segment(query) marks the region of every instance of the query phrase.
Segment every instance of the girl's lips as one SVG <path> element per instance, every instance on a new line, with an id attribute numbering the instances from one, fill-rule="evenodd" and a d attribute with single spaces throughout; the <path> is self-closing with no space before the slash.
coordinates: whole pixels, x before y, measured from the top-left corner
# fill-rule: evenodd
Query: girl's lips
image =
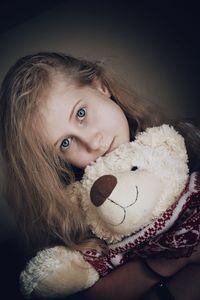
<path id="1" fill-rule="evenodd" d="M 115 148 L 113 148 L 113 145 L 115 138 L 114 138 L 111 143 L 106 152 L 99 157 L 101 157 L 103 157 L 107 154 L 113 151 Z M 93 166 L 98 158 L 99 158 L 98 156 L 95 160 L 91 161 L 88 165 L 92 166 L 92 164 Z"/>
<path id="2" fill-rule="evenodd" d="M 113 139 L 110 145 L 107 150 L 104 154 L 103 156 L 104 156 L 109 153 L 113 151 L 114 149 L 113 150 L 113 145 L 114 139 Z"/>

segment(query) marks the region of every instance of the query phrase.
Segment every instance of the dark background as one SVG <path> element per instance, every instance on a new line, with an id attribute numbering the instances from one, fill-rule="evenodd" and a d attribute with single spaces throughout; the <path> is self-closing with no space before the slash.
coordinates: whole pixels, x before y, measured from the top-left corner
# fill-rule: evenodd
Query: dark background
<path id="1" fill-rule="evenodd" d="M 10 0 L 4 0 L 0 2 L 0 34 L 5 32 L 13 28 L 18 25 L 23 23 L 32 18 L 40 14 L 45 11 L 58 5 L 60 3 L 65 1 L 61 0 L 33 0 L 28 1 L 16 0 L 18 1 Z"/>
<path id="2" fill-rule="evenodd" d="M 99 19 L 99 15 L 101 15 L 101 22 L 109 22 L 113 24 L 113 30 L 119 32 L 119 35 L 127 35 L 131 36 L 137 27 L 138 36 L 143 37 L 147 44 L 154 44 L 154 46 L 162 55 L 162 61 L 166 60 L 166 64 L 172 64 L 174 68 L 174 72 L 178 72 L 179 80 L 182 84 L 184 88 L 184 98 L 188 101 L 192 100 L 191 105 L 195 106 L 194 114 L 197 119 L 200 115 L 198 111 L 200 107 L 199 102 L 199 80 L 200 60 L 199 56 L 200 50 L 200 10 L 198 5 L 198 1 L 147 1 L 141 0 L 129 2 L 130 1 L 78 1 L 56 0 L 14 1 L 9 0 L 0 2 L 0 34 L 3 34 L 17 26 L 24 23 L 28 20 L 37 16 L 48 10 L 53 8 L 64 2 L 69 4 L 69 13 L 73 1 L 73 10 L 76 6 L 77 14 L 77 22 L 81 22 L 82 14 L 88 14 L 88 16 L 92 16 L 95 23 L 95 18 Z M 130 38 L 130 47 L 133 42 Z"/>

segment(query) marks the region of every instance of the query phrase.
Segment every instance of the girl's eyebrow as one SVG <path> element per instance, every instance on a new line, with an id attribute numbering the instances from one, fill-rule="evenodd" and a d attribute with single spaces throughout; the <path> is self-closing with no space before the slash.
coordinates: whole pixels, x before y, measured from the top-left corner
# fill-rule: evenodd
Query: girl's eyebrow
<path id="1" fill-rule="evenodd" d="M 76 110 L 77 106 L 79 105 L 82 100 L 83 99 L 79 99 L 75 104 L 72 109 L 69 116 L 69 121 L 70 121 L 73 115 Z M 66 134 L 65 134 L 63 135 L 57 139 L 58 140 L 54 143 L 54 147 L 55 145 L 56 147 L 60 140 L 63 140 L 66 136 Z"/>

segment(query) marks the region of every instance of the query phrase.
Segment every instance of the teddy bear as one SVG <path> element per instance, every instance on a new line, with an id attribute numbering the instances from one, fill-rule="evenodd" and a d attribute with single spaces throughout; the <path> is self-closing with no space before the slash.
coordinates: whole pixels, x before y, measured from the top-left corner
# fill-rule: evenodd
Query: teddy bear
<path id="1" fill-rule="evenodd" d="M 171 126 L 165 124 L 157 127 L 148 128 L 143 132 L 137 134 L 134 141 L 123 145 L 104 156 L 99 158 L 93 164 L 86 167 L 82 180 L 70 186 L 71 196 L 75 200 L 80 199 L 80 208 L 85 212 L 85 221 L 93 234 L 107 243 L 108 247 L 108 254 L 104 254 L 94 249 L 89 249 L 81 253 L 70 249 L 64 246 L 57 246 L 40 251 L 30 260 L 20 276 L 21 289 L 26 298 L 31 298 L 32 295 L 47 298 L 56 298 L 68 296 L 90 287 L 102 276 L 104 276 L 120 265 L 133 258 L 155 256 L 177 257 L 190 255 L 200 239 L 200 177 L 198 173 L 189 174 L 187 153 L 183 137 Z"/>

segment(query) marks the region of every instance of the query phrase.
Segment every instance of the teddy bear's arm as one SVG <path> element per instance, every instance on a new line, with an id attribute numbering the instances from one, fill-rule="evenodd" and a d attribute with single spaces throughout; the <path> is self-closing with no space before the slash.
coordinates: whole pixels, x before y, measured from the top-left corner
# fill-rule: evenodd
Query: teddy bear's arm
<path id="1" fill-rule="evenodd" d="M 61 297 L 67 296 L 73 294 L 90 287 L 99 279 L 99 275 L 95 269 L 87 262 L 85 261 L 80 253 L 76 251 L 72 251 L 62 246 L 55 247 L 40 251 L 35 257 L 31 259 L 25 269 L 20 276 L 20 283 L 22 292 L 26 298 L 31 298 L 32 295 L 36 295 L 40 297 L 48 298 Z"/>

